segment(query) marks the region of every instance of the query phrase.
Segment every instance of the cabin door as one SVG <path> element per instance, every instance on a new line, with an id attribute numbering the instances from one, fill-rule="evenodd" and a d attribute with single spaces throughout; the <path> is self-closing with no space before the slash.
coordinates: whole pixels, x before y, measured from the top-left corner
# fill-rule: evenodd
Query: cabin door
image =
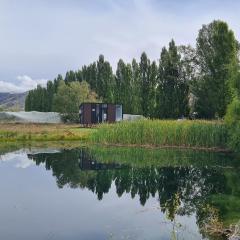
<path id="1" fill-rule="evenodd" d="M 92 124 L 96 124 L 97 123 L 96 110 L 96 104 L 92 103 L 91 106 L 91 122 Z"/>

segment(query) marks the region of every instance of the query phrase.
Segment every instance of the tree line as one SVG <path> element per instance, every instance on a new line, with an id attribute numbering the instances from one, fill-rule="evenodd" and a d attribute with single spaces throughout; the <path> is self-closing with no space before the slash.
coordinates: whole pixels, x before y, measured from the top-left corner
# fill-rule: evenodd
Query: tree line
<path id="1" fill-rule="evenodd" d="M 135 114 L 140 114 L 150 118 L 164 118 L 175 119 L 183 116 L 187 117 L 195 115 L 200 118 L 222 118 L 226 113 L 227 107 L 233 100 L 237 98 L 240 87 L 239 66 L 238 53 L 239 55 L 239 44 L 234 35 L 233 31 L 229 29 L 227 23 L 217 20 L 207 25 L 203 25 L 198 34 L 195 47 L 189 46 L 176 46 L 174 40 L 171 40 L 168 46 L 163 48 L 161 52 L 159 61 L 151 61 L 145 52 L 141 54 L 140 60 L 133 59 L 131 63 L 126 63 L 121 58 L 118 62 L 116 71 L 114 73 L 110 63 L 105 59 L 103 55 L 99 56 L 98 60 L 76 71 L 68 71 L 64 78 L 60 75 L 52 81 L 48 82 L 46 87 L 39 86 L 35 89 L 30 91 L 25 102 L 25 111 L 55 111 L 59 110 L 59 104 L 62 105 L 61 101 L 56 101 L 60 83 L 64 82 L 66 86 L 70 86 L 74 82 L 88 84 L 90 91 L 96 95 L 91 100 L 123 104 L 123 109 L 124 113 Z M 59 95 L 63 97 L 67 92 L 63 92 Z M 78 112 L 78 108 L 72 110 Z"/>

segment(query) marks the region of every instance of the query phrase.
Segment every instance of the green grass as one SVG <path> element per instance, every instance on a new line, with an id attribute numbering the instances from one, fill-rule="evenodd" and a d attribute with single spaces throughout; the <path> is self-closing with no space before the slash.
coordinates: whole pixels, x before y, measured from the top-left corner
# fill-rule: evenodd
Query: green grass
<path id="1" fill-rule="evenodd" d="M 90 135 L 90 139 L 92 142 L 106 144 L 135 145 L 169 146 L 193 147 L 200 148 L 214 148 L 223 149 L 227 148 L 227 128 L 222 122 L 218 121 L 179 121 L 167 120 L 169 121 L 161 120 L 138 120 L 140 121 L 128 122 L 122 122 L 115 124 L 104 124 L 100 126 L 97 131 Z"/>
<path id="2" fill-rule="evenodd" d="M 223 122 L 217 121 L 183 121 L 147 120 L 138 120 L 140 121 L 128 122 L 126 121 L 114 124 L 105 124 L 99 125 L 97 129 L 81 128 L 77 124 L 73 125 L 63 124 L 11 124 L 4 123 L 0 124 L 0 142 L 13 142 L 50 141 L 78 141 L 90 143 L 125 145 L 134 145 L 141 146 L 145 145 L 150 146 L 162 146 L 200 148 L 227 149 L 228 132 L 227 128 Z"/>

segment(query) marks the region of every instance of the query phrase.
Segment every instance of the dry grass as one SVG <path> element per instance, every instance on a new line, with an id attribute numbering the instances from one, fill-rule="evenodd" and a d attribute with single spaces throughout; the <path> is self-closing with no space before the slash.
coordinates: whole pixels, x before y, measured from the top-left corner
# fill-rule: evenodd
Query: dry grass
<path id="1" fill-rule="evenodd" d="M 204 224 L 203 222 L 202 230 L 206 233 L 211 236 L 224 237 L 224 239 L 235 240 L 240 239 L 240 222 L 238 222 L 234 224 L 230 224 L 229 226 L 225 226 L 223 222 L 221 220 L 219 216 L 219 210 L 209 205 L 202 209 L 204 209 L 208 216 L 206 218 Z"/>
<path id="2" fill-rule="evenodd" d="M 23 123 L 19 124 L 13 123 L 0 123 L 0 142 L 7 141 L 43 141 L 76 140 L 86 140 L 91 132 L 95 130 L 90 129 L 86 129 L 80 128 L 79 124 L 70 124 L 72 125 L 64 124 L 35 124 L 27 123 L 23 124 Z"/>

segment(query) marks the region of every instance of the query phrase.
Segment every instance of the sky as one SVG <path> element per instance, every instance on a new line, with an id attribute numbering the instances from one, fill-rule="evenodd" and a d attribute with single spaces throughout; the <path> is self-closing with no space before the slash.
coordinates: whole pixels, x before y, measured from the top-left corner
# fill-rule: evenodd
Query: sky
<path id="1" fill-rule="evenodd" d="M 0 92 L 23 92 L 34 88 L 39 84 L 44 86 L 48 80 L 52 80 L 59 74 L 65 75 L 67 70 L 76 70 L 98 59 L 99 54 L 103 54 L 115 70 L 119 59 L 129 62 L 134 58 L 139 59 L 142 52 L 145 51 L 150 59 L 158 61 L 162 47 L 167 45 L 171 39 L 174 39 L 177 45 L 184 44 L 190 44 L 194 46 L 198 32 L 203 24 L 207 24 L 217 18 L 227 22 L 229 26 L 235 33 L 236 38 L 240 41 L 240 0 L 234 0 L 105 0 L 0 0 Z"/>

